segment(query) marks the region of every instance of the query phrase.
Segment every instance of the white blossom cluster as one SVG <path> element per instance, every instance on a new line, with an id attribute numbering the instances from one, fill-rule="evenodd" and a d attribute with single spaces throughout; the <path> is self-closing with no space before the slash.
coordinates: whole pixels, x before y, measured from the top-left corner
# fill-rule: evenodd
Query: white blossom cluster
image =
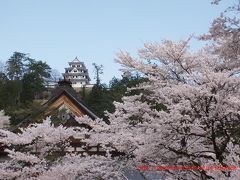
<path id="1" fill-rule="evenodd" d="M 5 153 L 6 151 L 10 159 L 0 164 L 0 179 L 50 179 L 52 180 L 67 179 L 122 179 L 123 175 L 121 169 L 121 162 L 117 159 L 106 156 L 88 156 L 87 154 L 83 156 L 72 153 L 66 153 L 65 149 L 69 147 L 70 138 L 82 133 L 78 129 L 68 128 L 62 126 L 54 127 L 51 123 L 50 118 L 48 118 L 42 122 L 44 123 L 34 124 L 31 125 L 27 128 L 21 129 L 21 133 L 16 134 L 5 130 L 0 130 L 1 136 L 0 143 L 6 145 Z"/>
<path id="2" fill-rule="evenodd" d="M 165 41 L 161 44 L 155 43 L 147 43 L 144 48 L 139 50 L 139 58 L 133 58 L 127 53 L 119 53 L 117 61 L 124 66 L 126 71 L 139 71 L 147 76 L 149 81 L 141 84 L 136 89 L 143 91 L 138 95 L 124 97 L 122 103 L 115 103 L 116 111 L 112 114 L 108 114 L 111 125 L 107 125 L 96 123 L 91 123 L 92 129 L 91 138 L 86 140 L 90 144 L 100 144 L 110 150 L 116 149 L 124 153 L 126 157 L 131 159 L 133 167 L 140 164 L 151 165 L 173 165 L 218 166 L 238 166 L 240 149 L 239 145 L 240 97 L 240 77 L 234 76 L 235 68 L 222 70 L 221 71 L 216 68 L 222 61 L 218 56 L 210 54 L 203 50 L 196 53 L 188 53 L 188 40 L 177 43 L 170 41 Z M 175 178 L 181 178 L 185 179 L 187 174 L 190 179 L 209 178 L 222 179 L 227 178 L 236 179 L 240 176 L 239 171 L 203 171 L 171 171 L 169 175 Z M 84 118 L 79 120 L 90 124 L 90 120 Z"/>

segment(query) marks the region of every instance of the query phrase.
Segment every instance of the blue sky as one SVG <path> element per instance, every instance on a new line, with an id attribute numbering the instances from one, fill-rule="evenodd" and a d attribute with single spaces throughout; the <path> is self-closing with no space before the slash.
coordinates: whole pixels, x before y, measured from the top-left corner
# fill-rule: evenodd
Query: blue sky
<path id="1" fill-rule="evenodd" d="M 114 62 L 115 54 L 121 50 L 131 52 L 134 56 L 139 48 L 141 48 L 144 42 L 160 41 L 164 39 L 180 40 L 193 33 L 197 35 L 207 32 L 213 19 L 217 17 L 227 4 L 226 0 L 218 6 L 211 5 L 210 0 L 84 0 L 0 0 L 0 60 L 5 61 L 16 51 L 30 54 L 32 58 L 45 61 L 54 69 L 64 73 L 64 67 L 68 66 L 67 62 L 73 60 L 76 56 L 87 65 L 93 83 L 93 72 L 92 63 L 102 64 L 104 67 L 102 79 L 106 84 L 114 76 L 121 77 L 120 66 Z M 192 44 L 195 49 L 200 47 L 200 43 L 193 41 Z"/>

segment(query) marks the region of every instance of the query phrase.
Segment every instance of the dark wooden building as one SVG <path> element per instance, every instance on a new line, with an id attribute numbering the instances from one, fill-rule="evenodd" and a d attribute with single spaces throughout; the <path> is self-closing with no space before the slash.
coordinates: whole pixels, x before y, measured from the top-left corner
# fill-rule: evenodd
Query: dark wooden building
<path id="1" fill-rule="evenodd" d="M 30 123 L 40 122 L 44 119 L 49 116 L 51 116 L 52 122 L 55 124 L 64 124 L 68 126 L 76 126 L 79 124 L 75 121 L 75 117 L 80 117 L 86 115 L 90 117 L 90 118 L 94 120 L 98 118 L 92 110 L 84 104 L 84 102 L 80 99 L 75 91 L 72 87 L 70 81 L 65 79 L 63 80 L 58 82 L 58 86 L 54 89 L 52 93 L 52 97 L 45 103 L 44 103 L 38 111 L 34 113 L 27 116 L 21 123 L 17 125 L 17 128 L 22 127 L 27 127 Z"/>

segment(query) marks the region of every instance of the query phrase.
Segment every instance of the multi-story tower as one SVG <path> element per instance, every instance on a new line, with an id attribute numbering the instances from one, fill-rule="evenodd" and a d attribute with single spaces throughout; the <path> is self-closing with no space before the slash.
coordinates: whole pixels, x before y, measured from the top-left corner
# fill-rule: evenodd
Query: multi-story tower
<path id="1" fill-rule="evenodd" d="M 65 68 L 65 73 L 63 73 L 64 80 L 65 79 L 70 80 L 73 88 L 80 88 L 84 86 L 89 85 L 90 80 L 89 76 L 88 71 L 85 66 L 84 63 L 79 61 L 76 56 L 76 58 L 71 62 L 69 62 L 69 67 L 67 68 Z"/>

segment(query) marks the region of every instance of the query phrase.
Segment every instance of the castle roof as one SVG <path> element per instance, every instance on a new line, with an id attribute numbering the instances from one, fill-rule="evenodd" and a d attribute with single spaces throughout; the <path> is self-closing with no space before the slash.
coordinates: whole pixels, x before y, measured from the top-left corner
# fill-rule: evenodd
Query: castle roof
<path id="1" fill-rule="evenodd" d="M 76 57 L 73 61 L 69 62 L 69 65 L 78 64 L 80 64 L 84 66 L 84 63 L 82 62 Z"/>
<path id="2" fill-rule="evenodd" d="M 75 59 L 71 62 L 80 62 L 76 56 Z"/>

